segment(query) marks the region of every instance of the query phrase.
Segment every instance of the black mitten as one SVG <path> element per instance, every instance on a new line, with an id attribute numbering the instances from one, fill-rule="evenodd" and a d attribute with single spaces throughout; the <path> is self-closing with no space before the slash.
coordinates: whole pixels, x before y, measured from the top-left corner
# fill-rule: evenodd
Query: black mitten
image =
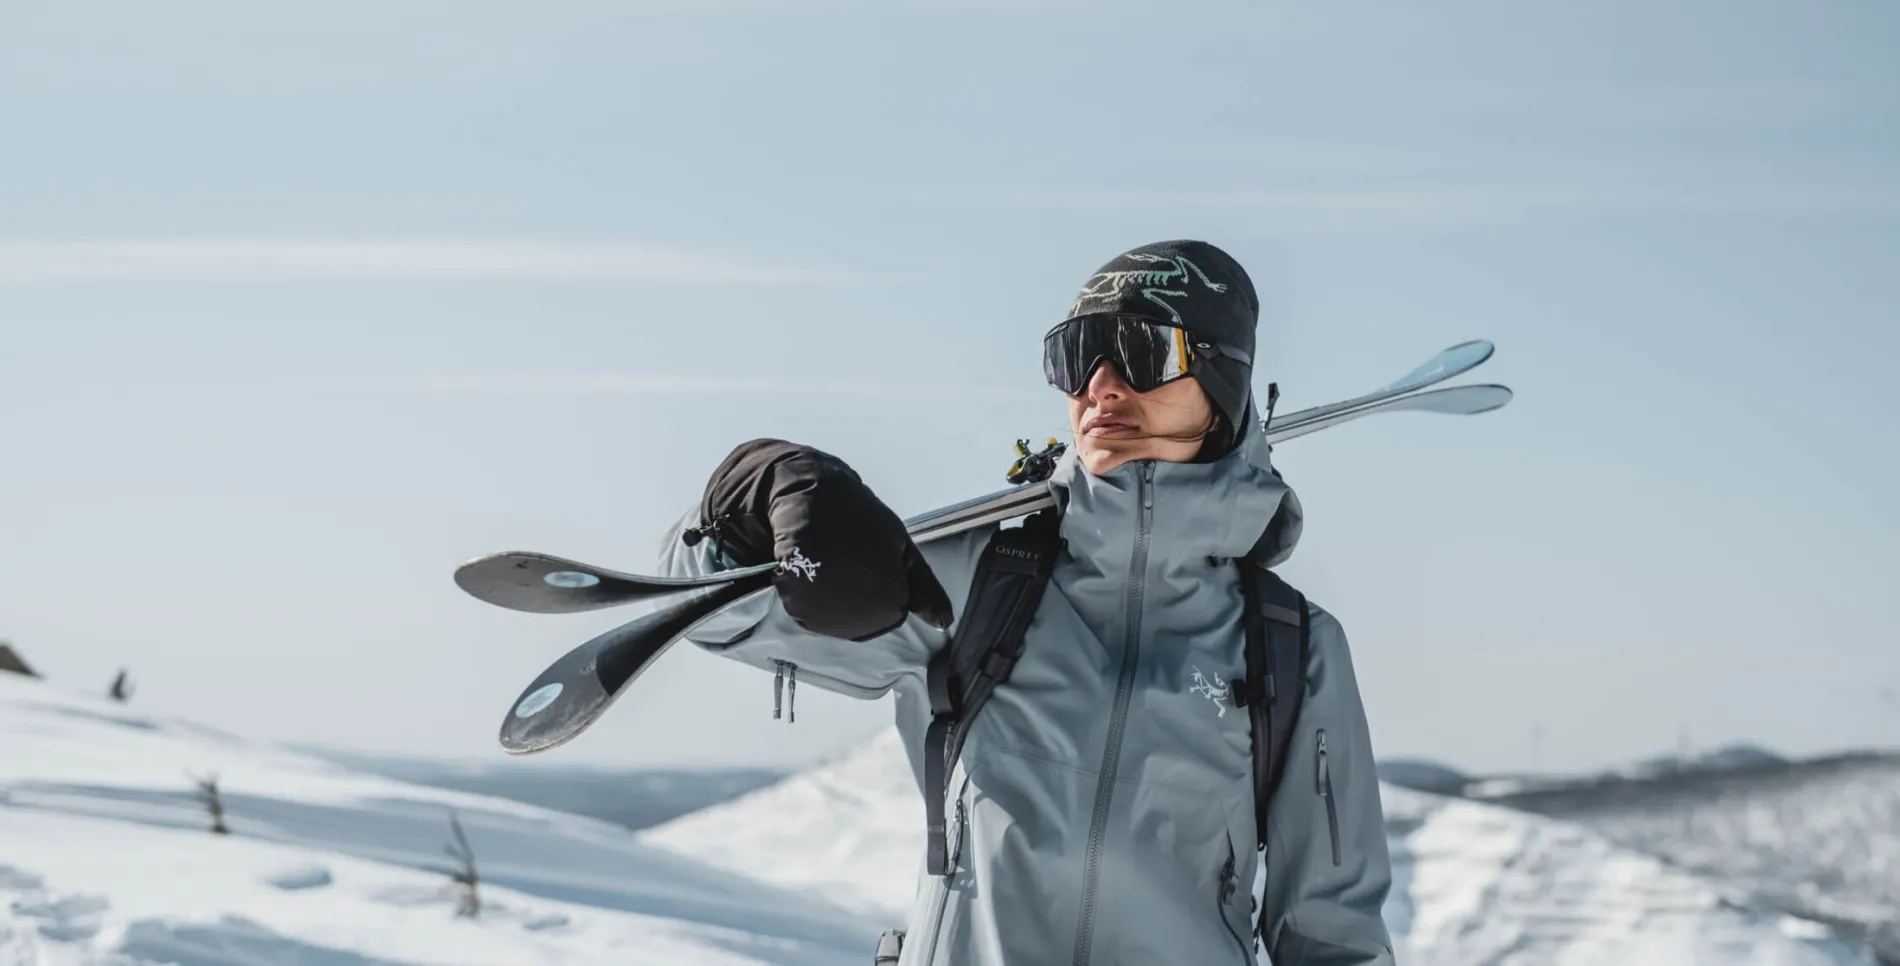
<path id="1" fill-rule="evenodd" d="M 935 627 L 948 627 L 953 616 L 951 603 L 898 516 L 877 498 L 845 462 L 814 448 L 775 439 L 759 439 L 740 445 L 719 465 L 708 482 L 701 505 L 701 527 L 687 532 L 687 540 L 715 539 L 723 555 L 740 567 L 777 560 L 783 568 L 774 581 L 785 611 L 806 631 L 860 642 L 892 631 L 913 612 Z"/>

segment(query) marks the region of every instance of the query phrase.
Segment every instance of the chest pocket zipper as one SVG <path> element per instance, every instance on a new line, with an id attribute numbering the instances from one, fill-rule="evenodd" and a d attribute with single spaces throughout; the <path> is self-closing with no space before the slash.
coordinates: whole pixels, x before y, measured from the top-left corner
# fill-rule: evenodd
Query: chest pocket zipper
<path id="1" fill-rule="evenodd" d="M 1316 736 L 1316 792 L 1323 799 L 1326 812 L 1331 851 L 1331 858 L 1334 866 L 1341 866 L 1342 859 L 1336 803 L 1331 778 L 1326 733 L 1324 729 L 1318 729 Z"/>
<path id="2" fill-rule="evenodd" d="M 951 896 L 951 882 L 954 876 L 932 876 L 937 896 L 929 937 L 929 945 L 925 955 L 919 962 L 926 966 L 935 966 L 945 924 L 945 918 Z M 966 804 L 969 788 L 969 782 L 966 775 L 960 784 L 954 810 L 954 834 L 949 837 L 948 844 L 953 860 L 952 868 L 960 868 L 954 861 L 960 856 L 964 838 L 967 832 L 968 813 Z"/>
<path id="3" fill-rule="evenodd" d="M 1236 931 L 1229 910 L 1241 891 L 1241 887 L 1236 868 L 1237 862 L 1230 838 L 1227 859 L 1218 876 L 1218 905 L 1223 924 L 1230 933 L 1242 955 L 1244 962 L 1251 964 L 1255 961 L 1254 951 L 1243 935 L 1245 927 Z"/>

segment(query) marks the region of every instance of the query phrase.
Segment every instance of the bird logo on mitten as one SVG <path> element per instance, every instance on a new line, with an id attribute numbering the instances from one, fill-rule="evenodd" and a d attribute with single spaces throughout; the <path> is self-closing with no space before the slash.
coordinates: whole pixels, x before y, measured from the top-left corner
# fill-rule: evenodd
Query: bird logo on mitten
<path id="1" fill-rule="evenodd" d="M 805 578 L 809 581 L 814 582 L 820 563 L 804 556 L 799 548 L 794 546 L 788 558 L 781 563 L 781 570 L 786 573 Z"/>

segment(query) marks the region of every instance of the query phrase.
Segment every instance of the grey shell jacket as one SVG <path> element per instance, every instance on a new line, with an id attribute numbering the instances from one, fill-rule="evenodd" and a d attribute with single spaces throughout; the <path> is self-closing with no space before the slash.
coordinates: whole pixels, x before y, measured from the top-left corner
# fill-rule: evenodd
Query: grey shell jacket
<path id="1" fill-rule="evenodd" d="M 947 879 L 922 872 L 900 966 L 1149 966 L 1254 964 L 1252 889 L 1263 856 L 1269 931 L 1262 939 L 1276 966 L 1389 966 L 1394 960 L 1381 910 L 1390 886 L 1389 858 L 1368 730 L 1344 633 L 1334 617 L 1310 603 L 1311 645 L 1306 694 L 1280 786 L 1270 805 L 1268 849 L 1256 851 L 1249 716 L 1233 704 L 1231 683 L 1244 677 L 1242 599 L 1236 563 L 1265 535 L 1275 565 L 1289 556 L 1301 530 L 1298 500 L 1270 467 L 1268 442 L 1257 432 L 1226 457 L 1213 463 L 1133 462 L 1097 477 L 1068 456 L 1052 478 L 1067 546 L 1027 634 L 1024 656 L 975 719 L 950 784 L 949 841 L 959 869 Z M 949 636 L 914 617 L 894 631 L 861 644 L 812 634 L 797 627 L 769 594 L 723 612 L 688 635 L 700 647 L 769 671 L 794 666 L 798 682 L 866 699 L 894 693 L 896 720 L 921 789 L 923 737 L 930 718 L 924 668 Z M 923 553 L 960 612 L 989 527 L 925 544 Z M 707 540 L 687 548 L 674 531 L 662 550 L 661 573 L 694 576 L 722 568 Z M 697 525 L 696 510 L 679 527 Z"/>

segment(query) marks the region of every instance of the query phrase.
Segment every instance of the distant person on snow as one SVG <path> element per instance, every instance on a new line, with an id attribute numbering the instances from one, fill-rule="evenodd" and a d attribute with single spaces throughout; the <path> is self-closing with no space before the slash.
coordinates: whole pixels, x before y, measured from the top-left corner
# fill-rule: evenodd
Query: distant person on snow
<path id="1" fill-rule="evenodd" d="M 688 635 L 699 646 L 800 682 L 865 699 L 895 691 L 896 720 L 924 795 L 945 795 L 899 962 L 904 966 L 1236 966 L 1254 963 L 1261 944 L 1276 966 L 1391 966 L 1391 942 L 1380 915 L 1391 881 L 1384 826 L 1366 720 L 1341 624 L 1319 607 L 1268 609 L 1274 619 L 1302 624 L 1304 664 L 1276 684 L 1249 671 L 1248 590 L 1291 554 L 1302 528 L 1298 498 L 1273 468 L 1251 390 L 1259 302 L 1245 270 L 1222 250 L 1201 241 L 1166 241 L 1124 252 L 1088 279 L 1068 316 L 1043 338 L 1045 375 L 1067 398 L 1074 443 L 1048 480 L 1058 509 L 1024 526 L 1051 526 L 1061 539 L 1017 660 L 972 720 L 933 730 L 947 705 L 932 664 L 971 614 L 958 611 L 998 528 L 994 525 L 917 546 L 899 519 L 838 457 L 782 440 L 745 442 L 716 469 L 698 506 L 668 539 L 660 571 L 681 577 L 780 560 L 775 593 L 727 610 Z M 1258 708 L 1276 686 L 1297 711 L 1257 811 L 1257 756 L 1266 755 Z M 1251 887 L 1264 860 L 1265 895 L 1256 901 Z"/>

